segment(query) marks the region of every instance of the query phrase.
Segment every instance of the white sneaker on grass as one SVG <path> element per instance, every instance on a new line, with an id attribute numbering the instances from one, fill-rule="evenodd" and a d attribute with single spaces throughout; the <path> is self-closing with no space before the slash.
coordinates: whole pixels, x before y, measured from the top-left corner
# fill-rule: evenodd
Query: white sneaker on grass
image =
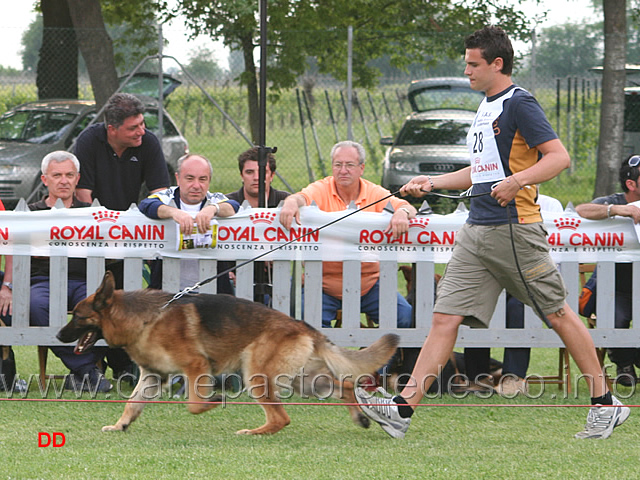
<path id="1" fill-rule="evenodd" d="M 612 396 L 613 401 L 613 405 L 596 405 L 590 408 L 587 419 L 584 431 L 577 433 L 574 438 L 583 439 L 605 439 L 610 436 L 614 428 L 622 424 L 630 416 L 630 408 L 623 405 L 616 397 Z"/>
<path id="2" fill-rule="evenodd" d="M 393 438 L 404 438 L 411 422 L 411 418 L 404 418 L 400 416 L 398 409 L 398 405 L 393 401 L 392 396 L 380 387 L 376 390 L 384 396 L 382 397 L 377 397 L 361 388 L 356 388 L 355 393 L 356 398 L 363 412 L 374 421 L 381 425 L 382 429 Z"/>

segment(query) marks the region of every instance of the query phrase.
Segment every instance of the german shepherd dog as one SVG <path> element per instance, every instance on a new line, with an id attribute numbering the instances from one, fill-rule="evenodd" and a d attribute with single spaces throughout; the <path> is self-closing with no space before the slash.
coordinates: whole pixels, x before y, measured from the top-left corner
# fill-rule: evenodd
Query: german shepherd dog
<path id="1" fill-rule="evenodd" d="M 227 295 L 198 294 L 181 297 L 168 304 L 173 294 L 153 289 L 130 291 L 115 290 L 113 275 L 107 271 L 98 290 L 75 307 L 71 321 L 59 331 L 57 338 L 65 344 L 78 340 L 75 351 L 81 353 L 92 347 L 102 337 L 112 347 L 122 347 L 140 367 L 140 378 L 122 415 L 115 425 L 102 427 L 102 431 L 124 431 L 141 413 L 145 404 L 140 401 L 157 399 L 161 393 L 160 377 L 165 383 L 171 374 L 184 374 L 187 379 L 189 402 L 186 408 L 195 415 L 214 408 L 223 397 L 213 395 L 212 374 L 242 370 L 246 388 L 265 411 L 266 423 L 258 428 L 239 430 L 238 434 L 274 434 L 289 424 L 290 419 L 280 402 L 283 390 L 308 394 L 311 386 L 317 396 L 318 388 L 348 403 L 357 405 L 353 389 L 359 376 L 371 374 L 386 363 L 395 352 L 399 339 L 396 335 L 386 334 L 366 349 L 348 350 L 334 345 L 321 333 L 307 324 L 261 304 Z M 365 428 L 369 426 L 368 420 L 357 406 L 348 405 L 353 422 Z"/>

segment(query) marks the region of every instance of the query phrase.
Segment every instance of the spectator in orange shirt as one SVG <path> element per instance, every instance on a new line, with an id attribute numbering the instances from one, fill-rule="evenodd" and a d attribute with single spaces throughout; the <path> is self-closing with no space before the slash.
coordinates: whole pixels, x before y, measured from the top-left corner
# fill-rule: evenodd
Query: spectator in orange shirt
<path id="1" fill-rule="evenodd" d="M 280 223 L 287 229 L 291 228 L 294 219 L 300 225 L 299 208 L 315 202 L 320 210 L 332 212 L 345 210 L 352 201 L 360 208 L 387 196 L 391 193 L 382 187 L 362 178 L 365 166 L 365 151 L 361 144 L 350 141 L 343 141 L 334 145 L 331 154 L 333 175 L 312 183 L 297 193 L 286 198 L 280 213 Z M 323 296 L 322 327 L 331 327 L 331 322 L 342 305 L 342 264 L 338 262 L 323 262 Z M 379 318 L 379 264 L 375 262 L 363 262 L 361 269 L 361 312 L 365 313 L 376 323 Z M 416 215 L 416 209 L 405 200 L 392 196 L 389 200 L 395 210 L 387 230 L 393 233 L 395 239 L 408 232 L 409 220 Z M 412 322 L 412 308 L 398 292 L 397 326 L 403 328 L 410 327 Z M 381 202 L 372 206 L 369 211 L 382 212 L 387 202 Z"/>

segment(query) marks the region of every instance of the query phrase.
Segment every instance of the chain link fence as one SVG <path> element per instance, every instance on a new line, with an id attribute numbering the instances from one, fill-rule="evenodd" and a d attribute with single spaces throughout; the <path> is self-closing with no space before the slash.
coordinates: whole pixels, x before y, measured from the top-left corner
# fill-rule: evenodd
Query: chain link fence
<path id="1" fill-rule="evenodd" d="M 334 143 L 347 138 L 347 88 L 344 82 L 310 69 L 298 82 L 297 87 L 269 94 L 266 116 L 266 146 L 277 146 L 277 176 L 273 185 L 278 189 L 297 191 L 311 182 L 331 173 L 329 153 Z M 235 52 L 230 55 L 228 70 L 219 69 L 213 77 L 194 71 L 187 75 L 170 59 L 163 60 L 164 69 L 183 82 L 165 101 L 165 108 L 178 129 L 188 141 L 190 151 L 204 155 L 212 161 L 214 172 L 211 190 L 227 193 L 238 189 L 241 184 L 237 163 L 237 156 L 248 147 L 250 135 L 247 88 L 237 82 L 237 74 L 243 70 L 242 56 Z M 565 205 L 570 201 L 576 204 L 592 199 L 595 179 L 597 145 L 599 129 L 601 75 L 587 72 L 581 77 L 558 78 L 538 72 L 519 75 L 517 70 L 513 78 L 516 83 L 534 93 L 574 160 L 570 169 L 541 187 L 542 193 L 556 197 Z M 407 91 L 410 81 L 444 75 L 463 77 L 464 62 L 443 60 L 444 67 L 427 68 L 413 65 L 407 74 L 396 70 L 381 62 L 379 85 L 369 90 L 354 87 L 352 102 L 352 123 L 353 139 L 364 144 L 368 155 L 365 177 L 377 183 L 381 180 L 385 152 L 388 147 L 380 144 L 381 137 L 396 135 L 411 109 L 407 99 Z M 0 75 L 0 114 L 22 103 L 37 100 L 36 74 L 30 71 Z M 79 98 L 92 99 L 91 87 L 83 66 L 79 61 Z M 213 103 L 211 97 L 245 134 L 241 135 Z M 186 52 L 184 58 L 176 58 L 183 65 L 190 65 Z M 154 63 L 150 61 L 147 71 L 153 71 Z"/>

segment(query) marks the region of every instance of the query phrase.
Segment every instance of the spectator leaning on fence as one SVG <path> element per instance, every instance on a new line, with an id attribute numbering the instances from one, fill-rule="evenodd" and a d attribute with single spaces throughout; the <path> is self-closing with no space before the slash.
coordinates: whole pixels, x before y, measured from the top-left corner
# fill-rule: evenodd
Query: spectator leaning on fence
<path id="1" fill-rule="evenodd" d="M 241 205 L 246 200 L 252 208 L 259 208 L 259 147 L 252 147 L 239 155 L 238 164 L 242 181 L 242 188 L 225 196 L 231 200 L 235 200 Z M 280 202 L 290 195 L 288 192 L 270 188 L 276 168 L 276 159 L 274 154 L 270 152 L 267 155 L 267 162 L 265 166 L 265 208 L 276 208 Z M 254 300 L 269 304 L 271 296 L 271 275 L 270 262 L 255 262 L 254 271 L 254 282 L 259 278 L 260 272 L 264 272 L 265 283 L 261 285 L 258 283 L 254 284 Z M 219 262 L 220 268 L 225 270 L 234 266 L 236 262 Z M 236 276 L 232 274 L 232 278 Z"/>
<path id="2" fill-rule="evenodd" d="M 136 96 L 125 93 L 116 93 L 108 100 L 104 112 L 104 123 L 97 123 L 84 130 L 78 137 L 74 151 L 81 164 L 82 176 L 78 184 L 77 198 L 88 203 L 97 198 L 102 205 L 112 210 L 127 210 L 131 204 L 138 202 L 141 187 L 144 182 L 151 193 L 165 189 L 171 185 L 165 160 L 160 143 L 154 134 L 145 128 L 144 105 Z"/>
<path id="3" fill-rule="evenodd" d="M 65 208 L 75 208 L 88 207 L 89 204 L 78 200 L 75 195 L 75 189 L 79 179 L 80 164 L 74 155 L 65 151 L 55 151 L 44 157 L 41 167 L 42 171 L 41 179 L 48 190 L 48 195 L 39 201 L 28 205 L 31 211 L 49 210 L 60 200 Z M 92 349 L 80 355 L 74 353 L 74 348 L 67 346 L 50 346 L 51 351 L 70 369 L 71 374 L 66 377 L 64 385 L 66 389 L 79 389 L 82 384 L 84 390 L 103 392 L 111 390 L 112 386 L 105 378 L 97 366 L 97 362 L 104 353 L 104 349 Z M 32 257 L 31 268 L 30 321 L 31 326 L 49 326 L 50 274 L 48 257 Z M 87 297 L 86 284 L 86 258 L 68 258 L 67 300 L 69 309 L 74 308 L 76 304 Z"/>
<path id="4" fill-rule="evenodd" d="M 154 134 L 145 128 L 144 105 L 136 96 L 125 93 L 118 93 L 111 96 L 107 102 L 104 111 L 104 123 L 97 123 L 85 129 L 77 138 L 74 152 L 80 162 L 82 175 L 78 183 L 77 196 L 79 200 L 90 203 L 97 198 L 101 205 L 109 209 L 124 211 L 138 201 L 142 184 L 152 193 L 169 187 L 170 181 L 165 160 L 160 143 Z M 124 373 L 136 375 L 138 369 L 123 349 L 109 349 L 107 356 L 109 366 L 113 369 L 115 378 Z M 124 265 L 122 260 L 107 260 L 107 268 L 114 274 L 116 288 L 123 289 Z"/>
<path id="5" fill-rule="evenodd" d="M 636 224 L 640 222 L 640 209 L 636 206 L 627 204 L 640 201 L 640 155 L 633 155 L 623 161 L 619 170 L 619 179 L 623 192 L 596 198 L 590 203 L 578 205 L 575 211 L 582 217 L 594 220 L 604 219 L 618 216 L 631 218 Z M 632 263 L 616 263 L 615 270 L 615 316 L 614 320 L 615 328 L 629 328 L 632 318 Z M 617 376 L 617 382 L 627 386 L 635 385 L 638 379 L 635 372 L 634 364 L 640 368 L 640 348 L 608 348 L 607 352 L 611 361 L 616 364 Z M 595 288 L 597 284 L 597 275 L 595 271 L 581 296 L 580 313 L 588 317 L 595 312 Z M 586 296 L 591 298 L 592 302 L 587 302 Z"/>
<path id="6" fill-rule="evenodd" d="M 3 320 L 0 329 L 3 325 L 11 325 L 11 319 L 13 299 L 13 286 L 12 282 L 13 264 L 13 257 L 4 255 L 4 271 L 0 271 L 0 320 Z M 14 381 L 11 377 L 15 377 L 15 357 L 12 349 L 8 346 L 4 345 L 0 345 L 0 391 L 5 390 L 11 390 Z M 18 392 L 26 391 L 26 382 L 20 379 L 13 388 Z M 5 210 L 4 205 L 0 199 L 0 212 Z"/>
<path id="7" fill-rule="evenodd" d="M 486 93 L 466 138 L 472 166 L 435 177 L 417 176 L 400 189 L 403 194 L 419 197 L 434 189 L 471 189 L 472 196 L 467 221 L 457 234 L 454 249 L 438 288 L 431 327 L 413 371 L 412 379 L 397 396 L 372 397 L 362 389 L 356 389 L 356 397 L 365 414 L 381 425 L 385 432 L 396 438 L 402 438 L 409 427 L 414 410 L 453 350 L 461 323 L 487 327 L 500 294 L 505 289 L 525 304 L 534 304 L 527 291 L 531 291 L 539 310 L 562 340 L 585 377 L 591 397 L 591 405 L 584 430 L 574 435 L 580 439 L 606 438 L 629 417 L 630 410 L 608 391 L 592 339 L 585 325 L 566 302 L 566 289 L 562 278 L 549 254 L 545 230 L 536 200 L 538 184 L 554 178 L 570 164 L 570 158 L 534 97 L 512 83 L 513 48 L 505 32 L 498 27 L 488 26 L 475 32 L 465 40 L 465 74 L 470 80 L 471 88 Z M 520 271 L 516 266 L 512 249 L 516 251 Z"/>
<path id="8" fill-rule="evenodd" d="M 211 164 L 207 159 L 200 155 L 190 154 L 182 157 L 178 162 L 178 169 L 176 173 L 177 185 L 151 195 L 141 202 L 139 206 L 140 211 L 148 217 L 155 219 L 173 219 L 178 225 L 181 233 L 188 236 L 193 234 L 195 224 L 199 233 L 204 234 L 211 230 L 211 222 L 215 216 L 226 217 L 234 215 L 239 208 L 238 202 L 228 199 L 221 193 L 212 193 L 208 191 L 213 172 Z M 180 289 L 194 285 L 199 279 L 198 260 L 182 259 L 181 266 Z M 151 288 L 161 288 L 161 261 L 155 261 L 152 267 Z M 218 278 L 218 293 L 224 293 L 233 294 L 228 274 Z"/>
<path id="9" fill-rule="evenodd" d="M 314 201 L 320 210 L 331 212 L 344 211 L 352 201 L 359 208 L 388 196 L 390 192 L 382 187 L 362 178 L 365 166 L 365 151 L 361 144 L 350 141 L 342 141 L 333 146 L 331 153 L 333 175 L 312 183 L 297 193 L 286 198 L 280 213 L 280 223 L 289 230 L 294 220 L 300 225 L 300 207 L 309 205 Z M 342 304 L 342 262 L 323 262 L 322 327 L 330 327 L 331 323 Z M 377 322 L 379 315 L 379 264 L 375 262 L 363 262 L 361 269 L 361 311 Z M 409 220 L 416 215 L 416 209 L 405 200 L 391 196 L 389 200 L 395 210 L 391 218 L 387 231 L 391 231 L 396 239 L 408 232 Z M 397 293 L 397 325 L 402 328 L 410 327 L 412 323 L 412 309 L 406 299 Z M 382 212 L 387 202 L 380 202 L 370 207 L 369 211 Z"/>

